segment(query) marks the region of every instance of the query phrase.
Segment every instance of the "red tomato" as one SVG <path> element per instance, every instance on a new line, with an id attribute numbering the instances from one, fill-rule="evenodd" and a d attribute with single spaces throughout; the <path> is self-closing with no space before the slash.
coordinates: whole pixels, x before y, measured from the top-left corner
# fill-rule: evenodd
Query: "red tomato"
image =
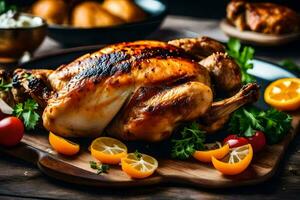
<path id="1" fill-rule="evenodd" d="M 225 144 L 227 143 L 231 149 L 232 148 L 237 147 L 245 145 L 249 143 L 247 139 L 245 137 L 241 137 L 237 135 L 230 135 L 226 137 L 223 141 L 224 145 Z"/>
<path id="2" fill-rule="evenodd" d="M 13 146 L 19 143 L 21 140 L 24 134 L 24 127 L 23 122 L 19 119 L 15 117 L 9 117 L 2 119 L 0 122 L 0 145 L 7 146 Z"/>
<path id="3" fill-rule="evenodd" d="M 265 147 L 266 143 L 266 139 L 264 133 L 260 132 L 261 131 L 256 131 L 254 135 L 251 137 L 249 137 L 247 138 L 249 143 L 251 144 L 254 152 L 258 152 L 262 150 Z"/>

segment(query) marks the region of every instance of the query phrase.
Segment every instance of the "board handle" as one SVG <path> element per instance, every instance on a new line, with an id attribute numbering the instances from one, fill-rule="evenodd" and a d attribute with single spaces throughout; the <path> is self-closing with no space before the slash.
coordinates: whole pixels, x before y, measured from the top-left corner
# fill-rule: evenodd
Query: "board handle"
<path id="1" fill-rule="evenodd" d="M 5 153 L 9 155 L 13 156 L 17 158 L 20 158 L 25 161 L 29 162 L 33 164 L 37 164 L 40 158 L 41 156 L 42 158 L 42 152 L 39 150 L 26 144 L 22 143 L 21 143 L 16 146 L 10 148 L 8 147 L 0 147 L 0 150 Z"/>

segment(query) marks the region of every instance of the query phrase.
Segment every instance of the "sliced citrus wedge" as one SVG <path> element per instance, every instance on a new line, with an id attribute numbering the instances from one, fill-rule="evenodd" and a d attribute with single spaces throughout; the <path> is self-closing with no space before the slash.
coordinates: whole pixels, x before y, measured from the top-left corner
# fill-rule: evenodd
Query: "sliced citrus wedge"
<path id="1" fill-rule="evenodd" d="M 57 152 L 61 154 L 70 156 L 74 155 L 78 153 L 80 149 L 80 146 L 77 144 L 70 141 L 66 139 L 56 135 L 51 132 L 49 134 L 49 142 L 53 149 L 57 151 Z"/>
<path id="2" fill-rule="evenodd" d="M 131 177 L 134 178 L 139 178 L 137 179 L 145 178 L 153 174 L 156 169 L 157 169 L 158 165 L 158 163 L 156 159 L 150 156 L 145 154 L 141 154 L 138 156 L 134 153 L 130 153 L 125 157 L 121 159 L 122 170 Z"/>
<path id="3" fill-rule="evenodd" d="M 227 144 L 223 146 L 222 147 L 221 143 L 217 142 L 215 143 L 205 144 L 205 146 L 207 150 L 199 151 L 195 151 L 195 153 L 193 155 L 194 158 L 202 162 L 211 162 L 212 157 L 215 157 L 216 159 L 220 159 L 227 155 L 228 154 L 230 149 L 228 144 Z"/>
<path id="4" fill-rule="evenodd" d="M 270 84 L 266 89 L 264 93 L 264 98 L 266 102 L 267 103 L 276 108 L 280 110 L 295 110 L 299 108 L 300 108 L 300 79 L 298 78 L 284 78 L 276 81 Z"/>
<path id="5" fill-rule="evenodd" d="M 113 138 L 107 137 L 99 137 L 93 141 L 90 147 L 91 153 L 91 155 L 103 163 L 108 164 L 118 164 L 121 162 L 121 158 L 126 156 L 127 154 L 127 148 L 125 144 L 118 140 Z"/>
<path id="6" fill-rule="evenodd" d="M 226 175 L 235 175 L 240 173 L 244 171 L 249 165 L 250 164 L 253 157 L 253 153 L 252 146 L 249 144 L 241 146 L 240 147 L 232 148 L 227 156 L 226 156 L 221 160 L 216 159 L 218 158 L 212 157 L 212 163 L 215 168 L 222 173 Z"/>

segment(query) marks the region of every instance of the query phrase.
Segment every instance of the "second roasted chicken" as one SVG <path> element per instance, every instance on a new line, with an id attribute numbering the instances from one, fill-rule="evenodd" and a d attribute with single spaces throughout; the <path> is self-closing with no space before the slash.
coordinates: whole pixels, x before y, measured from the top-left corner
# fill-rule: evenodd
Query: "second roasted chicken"
<path id="1" fill-rule="evenodd" d="M 35 99 L 43 108 L 43 124 L 46 129 L 56 134 L 67 137 L 95 137 L 101 135 L 104 130 L 113 136 L 127 140 L 159 141 L 169 137 L 173 131 L 182 121 L 198 120 L 202 127 L 209 132 L 217 130 L 223 126 L 227 120 L 230 113 L 246 103 L 256 101 L 258 94 L 258 86 L 254 83 L 241 88 L 241 80 L 239 68 L 235 62 L 227 56 L 222 45 L 214 40 L 203 37 L 204 38 L 175 40 L 168 43 L 156 41 L 141 41 L 117 44 L 106 47 L 92 54 L 85 55 L 69 64 L 61 66 L 55 70 L 28 70 L 20 69 L 15 71 L 13 81 L 14 88 L 12 92 L 16 101 L 22 101 L 22 94 L 28 95 Z M 219 102 L 213 102 L 215 94 L 221 92 L 234 96 Z M 31 79 L 24 78 L 24 74 L 32 75 Z"/>

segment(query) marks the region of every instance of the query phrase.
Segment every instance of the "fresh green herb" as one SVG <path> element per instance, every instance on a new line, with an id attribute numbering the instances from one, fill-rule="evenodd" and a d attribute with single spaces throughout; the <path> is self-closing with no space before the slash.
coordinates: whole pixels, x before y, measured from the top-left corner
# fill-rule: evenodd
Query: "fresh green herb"
<path id="1" fill-rule="evenodd" d="M 199 126 L 196 122 L 192 122 L 186 124 L 179 130 L 180 136 L 179 138 L 171 140 L 172 146 L 171 155 L 173 158 L 186 159 L 190 157 L 196 150 L 202 150 L 205 148 L 204 145 L 205 137 L 204 133 L 206 132 L 200 130 Z"/>
<path id="2" fill-rule="evenodd" d="M 89 164 L 90 162 L 90 167 L 93 169 L 98 169 L 98 164 L 94 161 L 90 161 Z"/>
<path id="3" fill-rule="evenodd" d="M 138 161 L 139 160 L 142 158 L 142 155 L 137 149 L 134 153 L 134 154 Z"/>
<path id="4" fill-rule="evenodd" d="M 31 74 L 26 73 L 22 76 L 26 79 L 29 80 L 33 78 L 33 75 Z"/>
<path id="5" fill-rule="evenodd" d="M 9 10 L 16 11 L 17 9 L 18 8 L 14 5 L 8 5 L 6 1 L 4 0 L 0 0 L 0 14 L 2 14 L 8 11 Z"/>
<path id="6" fill-rule="evenodd" d="M 300 73 L 300 66 L 296 66 L 298 65 L 293 61 L 290 59 L 284 59 L 286 60 L 282 60 L 279 64 L 289 70 L 297 73 Z"/>
<path id="7" fill-rule="evenodd" d="M 28 99 L 25 103 L 18 103 L 14 108 L 13 115 L 15 115 L 17 117 L 22 119 L 27 130 L 31 130 L 34 129 L 38 122 L 40 117 L 38 113 L 36 112 L 38 108 L 38 104 L 32 99 Z"/>
<path id="8" fill-rule="evenodd" d="M 90 167 L 93 169 L 97 170 L 97 174 L 108 173 L 108 171 L 110 168 L 110 166 L 108 165 L 97 163 L 94 161 L 90 161 L 89 164 L 90 162 Z"/>
<path id="9" fill-rule="evenodd" d="M 9 91 L 10 88 L 12 88 L 12 83 L 5 83 L 3 79 L 1 79 L 0 86 L 0 91 L 7 91 L 5 92 Z"/>
<path id="10" fill-rule="evenodd" d="M 240 42 L 238 39 L 230 38 L 230 39 L 227 44 L 228 47 L 227 52 L 232 58 L 234 58 L 238 65 L 240 66 L 242 78 L 242 82 L 245 84 L 253 82 L 255 82 L 255 78 L 247 72 L 248 70 L 253 68 L 253 60 L 255 51 L 252 47 L 246 46 L 242 49 L 242 47 Z"/>
<path id="11" fill-rule="evenodd" d="M 229 126 L 230 131 L 241 134 L 243 136 L 250 137 L 257 131 L 261 131 L 265 133 L 267 140 L 269 144 L 273 144 L 278 143 L 289 130 L 290 130 L 292 117 L 285 113 L 278 111 L 274 109 L 269 109 L 265 111 L 262 111 L 252 106 L 248 106 L 250 107 L 245 107 L 238 110 L 233 114 L 230 121 Z"/>

